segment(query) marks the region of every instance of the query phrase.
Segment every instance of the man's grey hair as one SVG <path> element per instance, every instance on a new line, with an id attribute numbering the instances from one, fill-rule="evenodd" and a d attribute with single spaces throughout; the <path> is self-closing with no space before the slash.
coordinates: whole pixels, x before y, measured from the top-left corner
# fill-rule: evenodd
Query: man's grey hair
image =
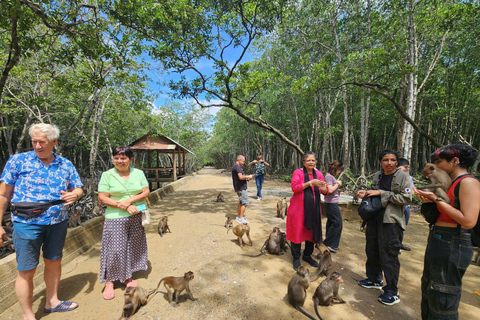
<path id="1" fill-rule="evenodd" d="M 59 128 L 55 125 L 48 124 L 44 123 L 38 123 L 30 126 L 29 130 L 29 134 L 31 138 L 32 137 L 33 131 L 38 130 L 46 134 L 49 141 L 52 141 L 59 138 L 60 132 Z"/>
<path id="2" fill-rule="evenodd" d="M 246 158 L 242 155 L 238 155 L 236 160 L 238 161 Z"/>

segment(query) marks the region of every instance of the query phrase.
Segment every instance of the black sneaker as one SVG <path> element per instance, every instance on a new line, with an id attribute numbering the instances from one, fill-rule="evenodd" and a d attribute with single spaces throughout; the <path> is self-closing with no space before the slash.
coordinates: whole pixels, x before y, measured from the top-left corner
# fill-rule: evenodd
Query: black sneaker
<path id="1" fill-rule="evenodd" d="M 358 283 L 361 287 L 373 289 L 382 289 L 383 285 L 383 281 L 379 282 L 380 283 L 375 283 L 369 280 L 369 279 L 366 279 L 358 281 Z"/>
<path id="2" fill-rule="evenodd" d="M 411 251 L 411 248 L 408 247 L 402 244 L 401 245 L 401 250 L 407 251 Z"/>
<path id="3" fill-rule="evenodd" d="M 294 259 L 293 262 L 293 269 L 296 271 L 301 265 L 301 263 L 299 259 Z"/>
<path id="4" fill-rule="evenodd" d="M 386 305 L 392 305 L 396 304 L 400 302 L 400 299 L 398 295 L 390 295 L 386 293 L 382 293 L 377 299 L 377 300 Z"/>
<path id="5" fill-rule="evenodd" d="M 303 255 L 302 261 L 303 260 L 308 263 L 313 267 L 318 267 L 318 262 L 311 257 L 312 256 L 307 256 Z"/>

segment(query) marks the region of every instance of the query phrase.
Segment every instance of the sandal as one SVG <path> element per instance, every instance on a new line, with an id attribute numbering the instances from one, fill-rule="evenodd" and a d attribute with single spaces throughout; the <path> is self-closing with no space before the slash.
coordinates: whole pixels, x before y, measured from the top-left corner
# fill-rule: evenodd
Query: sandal
<path id="1" fill-rule="evenodd" d="M 114 283 L 112 282 L 107 282 L 106 281 L 105 286 L 103 293 L 103 298 L 106 300 L 112 300 L 114 297 L 115 299 Z"/>
<path id="2" fill-rule="evenodd" d="M 126 280 L 125 283 L 126 287 L 137 287 L 138 285 L 136 281 L 131 278 L 130 278 Z"/>
<path id="3" fill-rule="evenodd" d="M 49 309 L 44 308 L 43 312 L 47 314 L 57 312 L 67 312 L 75 309 L 79 306 L 74 302 L 70 301 L 61 301 L 58 305 L 53 308 Z M 74 303 L 76 304 L 74 305 L 73 305 Z"/>

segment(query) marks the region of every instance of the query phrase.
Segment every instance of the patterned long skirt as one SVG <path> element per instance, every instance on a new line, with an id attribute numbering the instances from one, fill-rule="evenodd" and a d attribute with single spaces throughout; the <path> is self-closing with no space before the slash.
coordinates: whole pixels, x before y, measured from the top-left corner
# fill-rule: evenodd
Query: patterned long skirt
<path id="1" fill-rule="evenodd" d="M 112 219 L 105 219 L 102 237 L 100 261 L 100 282 L 110 281 L 114 281 L 118 280 L 123 283 L 128 279 L 132 277 L 133 272 L 141 270 L 147 270 L 147 259 L 148 255 L 145 231 L 141 223 L 141 214 L 136 214 L 128 217 Z"/>

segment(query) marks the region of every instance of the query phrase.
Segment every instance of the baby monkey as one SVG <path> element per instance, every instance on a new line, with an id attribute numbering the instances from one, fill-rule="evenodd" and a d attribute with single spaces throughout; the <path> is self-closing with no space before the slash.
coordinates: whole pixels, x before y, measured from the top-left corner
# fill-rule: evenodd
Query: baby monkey
<path id="1" fill-rule="evenodd" d="M 229 231 L 229 230 L 233 228 L 233 219 L 232 221 L 231 217 L 227 217 L 227 219 L 224 226 L 227 230 L 227 235 Z"/>
<path id="2" fill-rule="evenodd" d="M 80 214 L 77 210 L 73 210 L 73 211 L 70 216 L 68 220 L 68 226 L 69 228 L 73 228 L 77 227 L 81 225 L 81 219 Z"/>
<path id="3" fill-rule="evenodd" d="M 224 195 L 221 191 L 217 196 L 216 202 L 225 202 L 224 199 Z"/>
<path id="4" fill-rule="evenodd" d="M 249 235 L 250 229 L 249 225 L 246 223 L 242 224 L 240 224 L 236 225 L 233 229 L 233 233 L 237 236 L 240 247 L 243 249 L 244 242 L 243 240 L 243 236 L 245 233 L 249 241 L 249 245 L 252 246 L 252 241 Z"/>
<path id="5" fill-rule="evenodd" d="M 151 295 L 156 293 L 156 290 L 147 291 L 146 289 L 139 287 L 127 287 L 124 294 L 125 300 L 122 315 L 118 320 L 129 319 L 133 316 L 139 307 L 147 304 L 148 300 Z"/>
<path id="6" fill-rule="evenodd" d="M 346 303 L 338 294 L 339 287 L 343 280 L 341 276 L 338 272 L 334 272 L 319 284 L 313 296 L 314 305 L 315 311 L 320 320 L 323 320 L 318 311 L 318 305 L 329 306 L 333 305 L 333 301 L 334 299 L 341 303 Z"/>
<path id="7" fill-rule="evenodd" d="M 175 307 L 178 303 L 178 297 L 184 289 L 188 293 L 190 300 L 194 301 L 198 300 L 193 297 L 189 287 L 189 283 L 194 277 L 194 273 L 190 271 L 185 273 L 183 277 L 175 277 L 171 276 L 163 278 L 160 280 L 157 286 L 157 291 L 163 281 L 168 294 L 168 300 L 171 305 Z M 172 301 L 175 296 L 175 302 Z"/>
<path id="8" fill-rule="evenodd" d="M 165 216 L 164 217 L 163 216 L 159 222 L 158 227 L 158 233 L 159 233 L 162 238 L 164 233 L 165 234 L 167 231 L 171 233 L 171 232 L 168 225 L 168 218 L 169 217 Z"/>

